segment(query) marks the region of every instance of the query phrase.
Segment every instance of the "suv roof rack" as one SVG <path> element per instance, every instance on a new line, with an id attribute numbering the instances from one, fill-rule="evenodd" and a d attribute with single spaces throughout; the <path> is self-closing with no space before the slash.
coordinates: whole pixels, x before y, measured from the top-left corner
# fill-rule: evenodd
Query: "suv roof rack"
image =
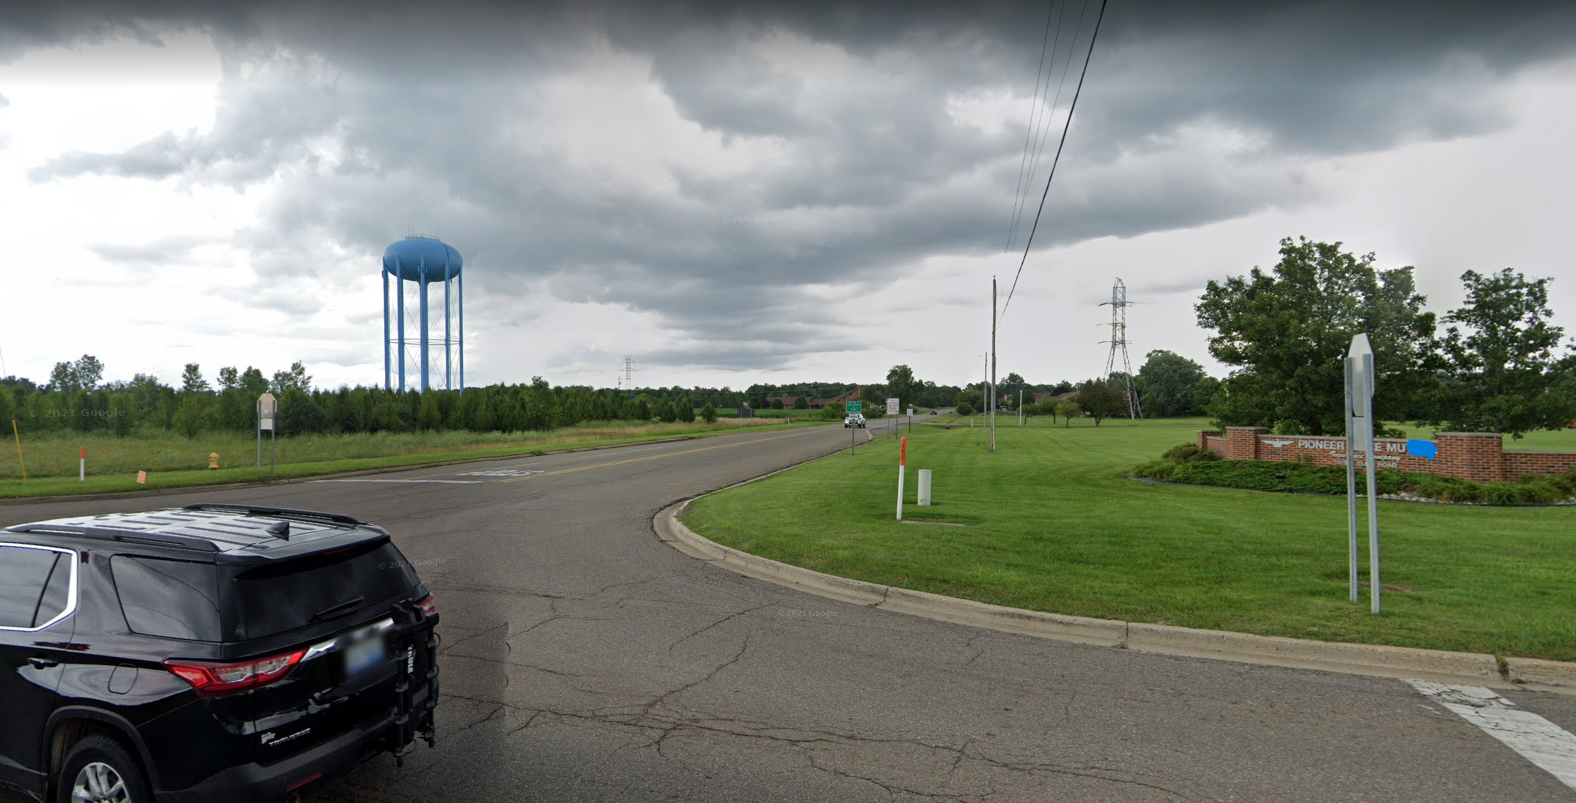
<path id="1" fill-rule="evenodd" d="M 294 509 L 226 503 L 197 503 L 184 506 L 183 510 L 206 511 L 232 511 L 252 515 L 324 521 L 347 526 L 360 526 L 365 523 L 346 515 Z"/>
<path id="2" fill-rule="evenodd" d="M 7 528 L 10 532 L 71 535 L 123 542 L 208 552 L 220 552 L 218 546 L 205 539 L 165 533 L 143 534 L 105 528 L 47 523 L 17 525 Z"/>

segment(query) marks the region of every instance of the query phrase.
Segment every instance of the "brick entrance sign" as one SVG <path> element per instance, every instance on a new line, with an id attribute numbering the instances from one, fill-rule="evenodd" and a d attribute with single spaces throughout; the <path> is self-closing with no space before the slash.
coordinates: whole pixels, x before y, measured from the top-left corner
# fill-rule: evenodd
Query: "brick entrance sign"
<path id="1" fill-rule="evenodd" d="M 1576 453 L 1503 451 L 1501 435 L 1490 433 L 1440 433 L 1432 439 L 1438 450 L 1433 460 L 1408 454 L 1405 439 L 1375 439 L 1378 468 L 1436 474 L 1478 482 L 1510 480 L 1524 474 L 1559 474 L 1576 467 Z M 1291 462 L 1311 459 L 1314 465 L 1345 465 L 1346 439 L 1342 437 L 1271 435 L 1266 427 L 1229 427 L 1224 431 L 1199 431 L 1197 445 L 1225 459 L 1248 459 Z M 1363 463 L 1363 456 L 1359 454 L 1359 468 Z"/>

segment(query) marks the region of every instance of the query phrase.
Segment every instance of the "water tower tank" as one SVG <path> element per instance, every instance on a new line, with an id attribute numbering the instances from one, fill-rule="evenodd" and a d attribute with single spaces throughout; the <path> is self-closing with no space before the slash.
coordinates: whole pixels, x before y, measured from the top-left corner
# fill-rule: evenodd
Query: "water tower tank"
<path id="1" fill-rule="evenodd" d="M 463 312 L 463 259 L 455 248 L 435 238 L 411 236 L 388 246 L 383 256 L 382 279 L 384 302 L 384 339 L 385 389 L 393 389 L 391 347 L 398 356 L 398 385 L 400 392 L 406 390 L 406 319 L 404 308 L 407 281 L 415 283 L 419 298 L 419 329 L 418 333 L 420 386 L 421 391 L 429 390 L 429 354 L 431 346 L 438 345 L 444 350 L 443 388 L 454 389 L 452 367 L 454 351 L 458 351 L 459 389 L 464 389 Z M 433 283 L 443 284 L 443 334 L 441 340 L 431 338 L 429 328 L 428 286 Z M 456 285 L 452 298 L 458 301 L 458 341 L 451 337 L 451 284 Z M 394 279 L 396 302 L 392 309 L 389 302 L 390 276 Z M 397 336 L 391 336 L 390 317 L 398 321 Z"/>

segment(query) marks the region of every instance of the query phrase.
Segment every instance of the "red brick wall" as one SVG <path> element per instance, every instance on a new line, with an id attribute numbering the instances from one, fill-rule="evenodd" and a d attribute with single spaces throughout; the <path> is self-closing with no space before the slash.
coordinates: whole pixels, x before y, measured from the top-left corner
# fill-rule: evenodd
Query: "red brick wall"
<path id="1" fill-rule="evenodd" d="M 1501 435 L 1490 433 L 1438 433 L 1433 440 L 1438 449 L 1434 460 L 1408 454 L 1405 439 L 1375 439 L 1377 467 L 1436 474 L 1481 482 L 1511 479 L 1527 473 L 1562 473 L 1576 467 L 1576 453 L 1532 452 L 1502 452 Z M 1199 445 L 1226 459 L 1254 459 L 1276 461 L 1310 460 L 1315 465 L 1345 465 L 1346 439 L 1341 437 L 1286 436 L 1270 435 L 1265 428 L 1231 427 L 1224 432 L 1199 431 Z M 1358 454 L 1359 467 L 1366 462 L 1365 455 Z"/>
<path id="2" fill-rule="evenodd" d="M 1507 477 L 1513 477 L 1529 473 L 1552 474 L 1563 473 L 1576 467 L 1576 453 L 1540 452 L 1512 452 L 1508 451 L 1503 453 L 1504 470 Z"/>

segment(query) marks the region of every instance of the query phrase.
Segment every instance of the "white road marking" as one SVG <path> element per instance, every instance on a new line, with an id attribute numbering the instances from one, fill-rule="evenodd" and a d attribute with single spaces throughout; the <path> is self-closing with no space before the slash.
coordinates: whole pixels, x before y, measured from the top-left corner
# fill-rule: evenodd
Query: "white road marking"
<path id="1" fill-rule="evenodd" d="M 481 480 L 450 480 L 428 479 L 366 479 L 345 478 L 341 479 L 335 479 L 313 480 L 309 482 L 318 483 L 341 482 L 354 483 L 410 483 L 457 484 L 483 484 Z"/>
<path id="2" fill-rule="evenodd" d="M 1485 687 L 1446 685 L 1417 680 L 1407 680 L 1415 689 L 1484 731 L 1534 764 L 1550 773 L 1567 786 L 1576 789 L 1576 737 L 1541 716 L 1521 708 Z"/>
<path id="3" fill-rule="evenodd" d="M 460 472 L 456 473 L 456 476 L 514 477 L 526 476 L 543 473 L 543 470 L 520 469 L 514 468 L 499 468 L 493 469 Z"/>

